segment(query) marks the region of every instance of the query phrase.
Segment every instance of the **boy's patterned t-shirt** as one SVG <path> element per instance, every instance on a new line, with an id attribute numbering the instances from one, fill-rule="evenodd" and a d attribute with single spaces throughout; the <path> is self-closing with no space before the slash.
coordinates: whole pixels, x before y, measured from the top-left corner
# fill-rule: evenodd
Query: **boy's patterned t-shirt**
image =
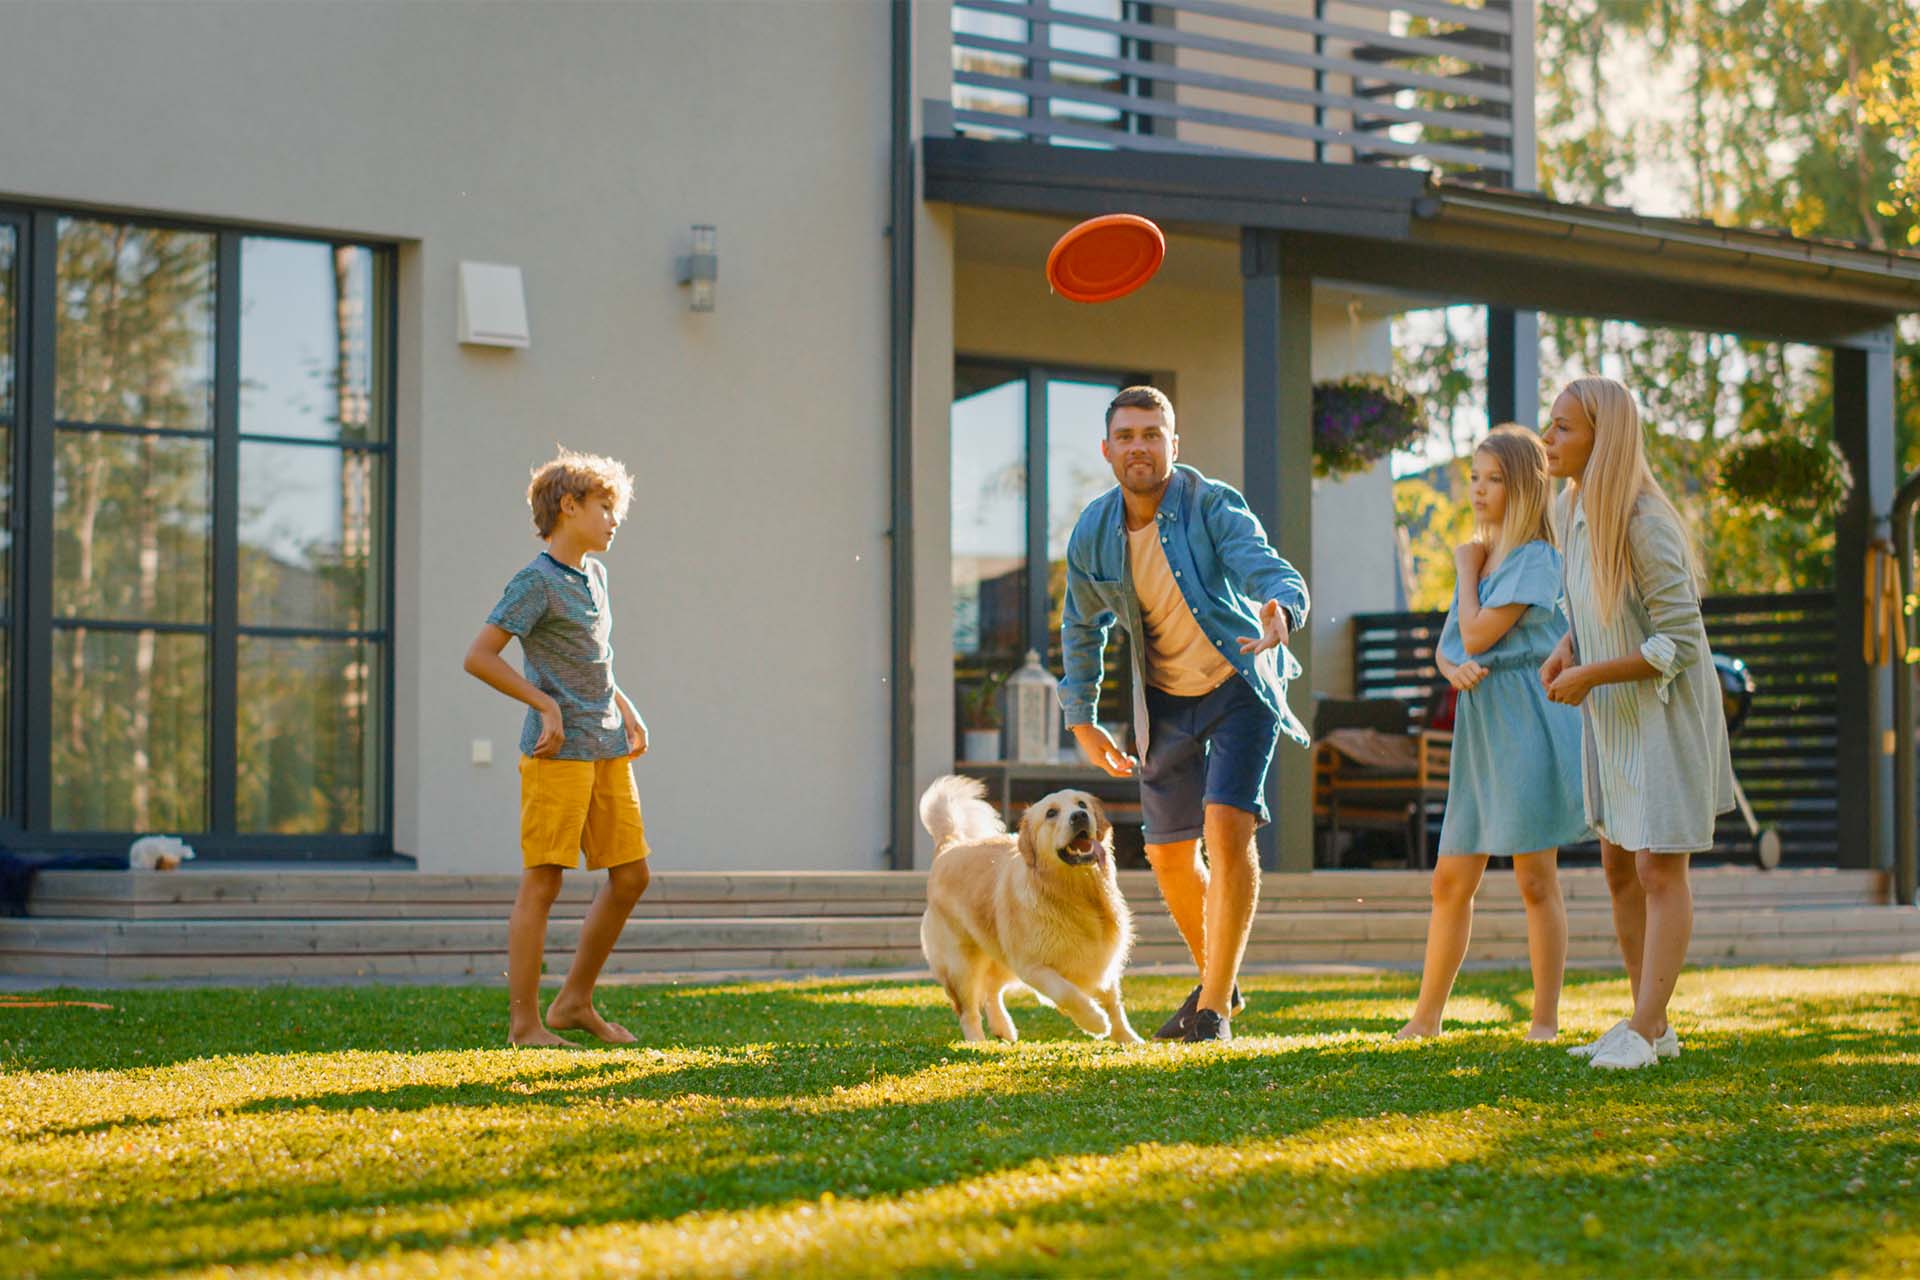
<path id="1" fill-rule="evenodd" d="M 629 754 L 623 722 L 615 699 L 610 638 L 612 622 L 604 565 L 592 558 L 583 559 L 584 571 L 564 564 L 544 551 L 511 579 L 486 621 L 520 638 L 526 679 L 555 698 L 562 714 L 565 740 L 553 758 L 575 760 L 613 759 Z M 521 754 L 531 754 L 540 737 L 541 717 L 529 707 L 520 741 Z"/>

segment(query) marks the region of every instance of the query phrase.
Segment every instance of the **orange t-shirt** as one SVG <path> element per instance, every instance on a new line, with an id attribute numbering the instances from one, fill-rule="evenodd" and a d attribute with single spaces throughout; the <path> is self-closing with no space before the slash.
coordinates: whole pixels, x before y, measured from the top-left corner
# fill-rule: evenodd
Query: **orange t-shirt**
<path id="1" fill-rule="evenodd" d="M 1138 530 L 1128 530 L 1130 568 L 1146 631 L 1145 671 L 1148 684 L 1176 696 L 1198 696 L 1211 692 L 1235 674 L 1235 669 L 1205 634 L 1182 594 L 1166 556 L 1157 520 Z"/>

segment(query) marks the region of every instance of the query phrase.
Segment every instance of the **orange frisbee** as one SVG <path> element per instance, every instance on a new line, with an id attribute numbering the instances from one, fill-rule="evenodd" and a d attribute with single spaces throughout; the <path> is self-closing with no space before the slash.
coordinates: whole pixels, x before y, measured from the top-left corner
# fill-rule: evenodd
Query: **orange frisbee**
<path id="1" fill-rule="evenodd" d="M 1158 226 L 1146 218 L 1130 214 L 1110 214 L 1083 221 L 1063 234 L 1050 251 L 1045 269 L 1051 290 L 1070 300 L 1085 303 L 1107 302 L 1123 297 L 1145 284 L 1155 273 L 1165 257 L 1165 237 Z"/>

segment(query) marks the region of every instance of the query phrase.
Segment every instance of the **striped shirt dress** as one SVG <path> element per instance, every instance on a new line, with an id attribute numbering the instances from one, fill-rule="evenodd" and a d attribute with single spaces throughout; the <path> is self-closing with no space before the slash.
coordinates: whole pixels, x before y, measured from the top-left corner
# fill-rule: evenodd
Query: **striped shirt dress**
<path id="1" fill-rule="evenodd" d="M 1586 821 L 1607 841 L 1629 852 L 1692 853 L 1712 848 L 1716 816 L 1735 808 L 1734 783 L 1722 698 L 1686 553 L 1685 535 L 1654 496 L 1640 497 L 1628 525 L 1632 573 L 1612 618 L 1602 617 L 1595 591 L 1592 543 L 1583 506 L 1562 511 L 1565 587 L 1562 605 L 1570 621 L 1577 664 L 1596 663 L 1640 654 L 1658 671 L 1658 678 L 1594 687 L 1583 702 L 1582 779 Z"/>

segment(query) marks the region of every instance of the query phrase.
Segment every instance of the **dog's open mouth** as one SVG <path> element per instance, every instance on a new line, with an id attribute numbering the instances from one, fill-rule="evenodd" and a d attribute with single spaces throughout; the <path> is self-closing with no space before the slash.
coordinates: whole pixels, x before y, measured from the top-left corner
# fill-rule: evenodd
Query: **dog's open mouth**
<path id="1" fill-rule="evenodd" d="M 1059 858 L 1073 865 L 1086 865 L 1105 858 L 1106 852 L 1105 847 L 1088 834 L 1081 834 L 1059 850 Z"/>

